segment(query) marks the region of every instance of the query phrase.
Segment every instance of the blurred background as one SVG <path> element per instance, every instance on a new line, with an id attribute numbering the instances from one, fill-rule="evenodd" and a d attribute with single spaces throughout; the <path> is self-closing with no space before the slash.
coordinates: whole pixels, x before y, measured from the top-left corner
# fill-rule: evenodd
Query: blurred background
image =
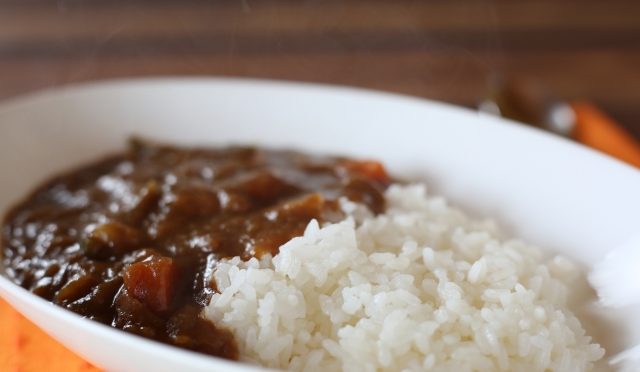
<path id="1" fill-rule="evenodd" d="M 614 118 L 638 138 L 640 133 L 640 0 L 550 0 L 546 1 L 516 0 L 273 1 L 135 0 L 125 1 L 70 0 L 0 0 L 0 99 L 36 90 L 91 80 L 143 76 L 171 75 L 232 76 L 295 80 L 365 87 L 419 96 L 472 107 L 486 97 L 501 78 L 514 79 L 535 85 L 557 99 L 583 99 L 592 102 Z"/>

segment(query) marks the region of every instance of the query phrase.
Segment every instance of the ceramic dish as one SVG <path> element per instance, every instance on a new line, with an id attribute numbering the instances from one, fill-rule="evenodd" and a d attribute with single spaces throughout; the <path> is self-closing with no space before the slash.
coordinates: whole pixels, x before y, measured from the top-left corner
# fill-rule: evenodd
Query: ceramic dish
<path id="1" fill-rule="evenodd" d="M 297 148 L 308 152 L 333 153 L 381 159 L 393 175 L 427 182 L 431 188 L 473 213 L 491 216 L 510 228 L 510 233 L 575 259 L 587 269 L 610 249 L 624 242 L 640 231 L 637 218 L 640 212 L 640 173 L 633 168 L 581 146 L 523 126 L 455 107 L 420 99 L 348 88 L 249 80 L 217 79 L 146 79 L 93 84 L 44 92 L 10 101 L 0 106 L 0 172 L 2 179 L 0 206 L 2 213 L 42 181 L 53 174 L 122 148 L 128 135 L 137 134 L 153 139 L 182 144 L 215 144 L 238 143 Z M 62 343 L 96 365 L 112 371 L 152 370 L 157 371 L 240 371 L 252 367 L 200 355 L 145 340 L 84 319 L 44 301 L 0 277 L 0 294 L 26 316 Z M 608 355 L 640 341 L 640 320 L 630 308 L 627 312 L 607 312 L 602 315 L 607 330 L 593 336 L 608 349 Z"/>

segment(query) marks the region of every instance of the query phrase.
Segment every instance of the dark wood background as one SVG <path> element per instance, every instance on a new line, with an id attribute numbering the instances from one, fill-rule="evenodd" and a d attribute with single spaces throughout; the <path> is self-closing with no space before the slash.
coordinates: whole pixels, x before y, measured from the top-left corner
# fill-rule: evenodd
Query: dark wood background
<path id="1" fill-rule="evenodd" d="M 245 1 L 148 0 L 126 1 L 0 0 L 0 99 L 43 88 L 89 80 L 152 75 L 215 75 L 260 77 L 352 85 L 405 93 L 472 106 L 487 92 L 487 78 L 497 73 L 536 81 L 558 97 L 588 99 L 601 107 L 640 137 L 640 0 L 551 0 L 537 1 L 526 0 L 338 1 Z"/>

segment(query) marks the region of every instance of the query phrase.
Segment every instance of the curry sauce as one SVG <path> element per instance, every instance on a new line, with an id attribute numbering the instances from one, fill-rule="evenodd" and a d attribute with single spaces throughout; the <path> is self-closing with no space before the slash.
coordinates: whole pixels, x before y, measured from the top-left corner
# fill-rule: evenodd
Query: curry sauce
<path id="1" fill-rule="evenodd" d="M 51 179 L 5 215 L 2 232 L 2 259 L 5 275 L 17 284 L 50 301 L 83 316 L 137 335 L 196 351 L 231 359 L 238 359 L 238 351 L 231 333 L 201 318 L 199 314 L 217 288 L 211 276 L 220 259 L 239 256 L 244 259 L 277 254 L 279 246 L 302 233 L 311 219 L 327 222 L 340 220 L 343 216 L 338 203 L 341 196 L 365 204 L 375 213 L 384 210 L 383 192 L 391 181 L 381 164 L 373 161 L 358 161 L 345 158 L 312 156 L 293 151 L 261 149 L 253 147 L 183 148 L 150 144 L 134 140 L 127 151 Z"/>

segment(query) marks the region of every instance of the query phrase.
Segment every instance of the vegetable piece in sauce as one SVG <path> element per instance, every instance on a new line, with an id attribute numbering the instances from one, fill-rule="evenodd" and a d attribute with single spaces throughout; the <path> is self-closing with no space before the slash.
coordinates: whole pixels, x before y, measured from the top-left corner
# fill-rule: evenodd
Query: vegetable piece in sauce
<path id="1" fill-rule="evenodd" d="M 383 164 L 377 161 L 369 160 L 348 160 L 341 165 L 347 170 L 363 176 L 370 179 L 383 183 L 389 183 L 391 180 Z"/>
<path id="2" fill-rule="evenodd" d="M 124 285 L 128 292 L 134 297 L 146 305 L 153 311 L 157 313 L 165 312 L 170 309 L 175 294 L 177 274 L 177 269 L 172 258 L 152 256 L 140 262 L 133 263 L 124 270 Z"/>
<path id="3" fill-rule="evenodd" d="M 143 240 L 143 236 L 141 232 L 120 222 L 114 221 L 90 227 L 84 240 L 82 245 L 87 256 L 96 259 L 106 259 L 110 257 L 118 257 L 139 247 Z"/>

